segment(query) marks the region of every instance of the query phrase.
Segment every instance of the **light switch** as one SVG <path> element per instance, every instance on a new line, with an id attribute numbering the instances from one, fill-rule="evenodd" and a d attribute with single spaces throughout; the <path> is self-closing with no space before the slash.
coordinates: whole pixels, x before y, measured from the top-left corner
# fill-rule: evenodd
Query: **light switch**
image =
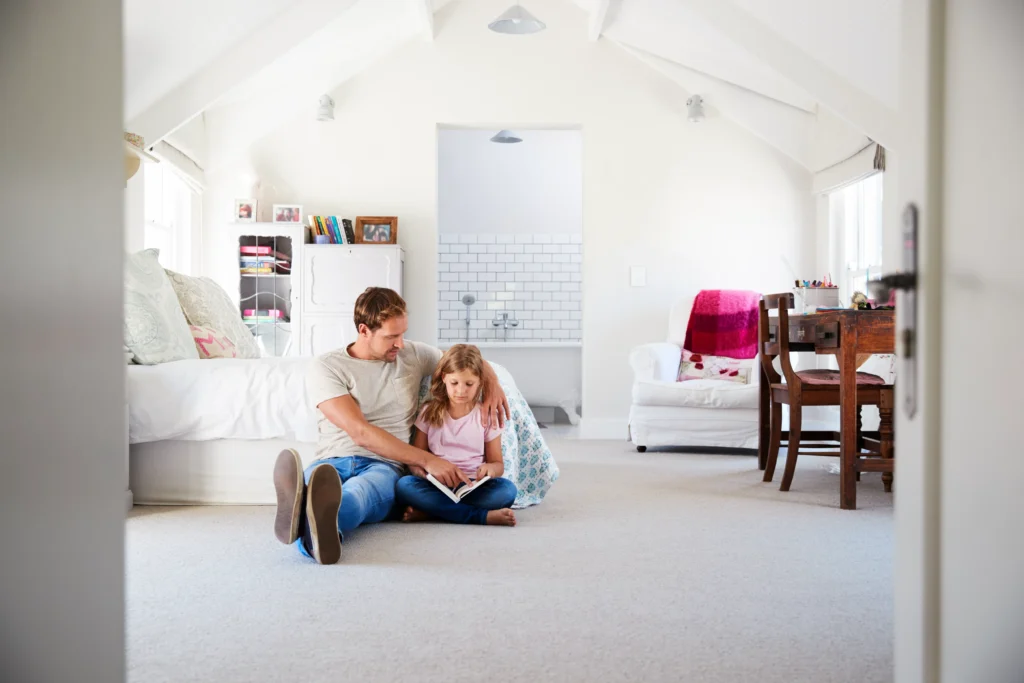
<path id="1" fill-rule="evenodd" d="M 630 285 L 634 287 L 642 287 L 646 286 L 646 268 L 642 266 L 630 266 Z"/>

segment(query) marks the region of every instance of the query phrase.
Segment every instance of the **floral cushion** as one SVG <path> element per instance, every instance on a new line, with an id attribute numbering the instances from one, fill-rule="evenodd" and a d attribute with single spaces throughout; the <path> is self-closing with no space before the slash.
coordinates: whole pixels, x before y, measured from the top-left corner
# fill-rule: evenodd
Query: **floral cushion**
<path id="1" fill-rule="evenodd" d="M 540 503 L 559 476 L 559 469 L 532 412 L 508 371 L 501 365 L 490 362 L 509 401 L 511 415 L 505 426 L 501 439 L 504 469 L 503 477 L 513 482 L 518 492 L 512 507 L 519 509 Z M 420 400 L 421 404 L 428 399 L 429 378 L 426 378 L 421 387 Z"/>
<path id="2" fill-rule="evenodd" d="M 221 333 L 211 328 L 190 325 L 190 329 L 196 345 L 197 350 L 201 359 L 222 358 L 237 358 L 237 348 L 231 340 Z"/>
<path id="3" fill-rule="evenodd" d="M 198 353 L 174 289 L 158 260 L 159 250 L 147 249 L 126 257 L 124 272 L 124 345 L 131 351 L 134 361 L 140 364 L 151 365 L 186 359 L 198 359 Z"/>
<path id="4" fill-rule="evenodd" d="M 260 358 L 259 347 L 253 334 L 241 319 L 240 312 L 223 288 L 210 278 L 188 276 L 168 270 L 166 272 L 189 325 L 215 329 L 230 341 L 234 347 L 238 358 Z"/>
<path id="5" fill-rule="evenodd" d="M 750 362 L 721 356 L 693 353 L 683 348 L 677 377 L 677 381 L 684 381 L 704 379 L 716 379 L 746 384 L 750 383 Z"/>

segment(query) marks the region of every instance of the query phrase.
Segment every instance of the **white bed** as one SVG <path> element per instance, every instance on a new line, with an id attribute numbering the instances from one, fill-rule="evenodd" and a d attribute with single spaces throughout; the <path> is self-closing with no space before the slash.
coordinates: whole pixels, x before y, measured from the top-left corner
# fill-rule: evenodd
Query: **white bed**
<path id="1" fill-rule="evenodd" d="M 310 358 L 266 358 L 249 360 L 223 359 L 187 360 L 149 366 L 134 365 L 127 368 L 129 416 L 129 482 L 136 504 L 272 504 L 275 499 L 270 476 L 275 458 L 282 448 L 295 447 L 307 462 L 311 460 L 317 436 L 315 414 L 305 403 L 305 374 Z"/>

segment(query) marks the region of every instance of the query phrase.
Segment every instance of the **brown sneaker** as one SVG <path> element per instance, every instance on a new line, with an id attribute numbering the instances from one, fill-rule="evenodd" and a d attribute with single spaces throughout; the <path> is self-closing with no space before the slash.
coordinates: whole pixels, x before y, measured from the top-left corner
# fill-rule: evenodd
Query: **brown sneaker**
<path id="1" fill-rule="evenodd" d="M 293 449 L 285 449 L 279 454 L 275 466 L 273 476 L 277 497 L 277 510 L 274 526 L 275 537 L 282 543 L 291 544 L 298 538 L 301 519 L 304 488 L 303 471 L 300 455 Z"/>
<path id="2" fill-rule="evenodd" d="M 338 514 L 342 497 L 342 484 L 337 471 L 331 464 L 321 464 L 314 468 L 307 487 L 305 509 L 306 522 L 302 530 L 303 537 L 302 541 L 309 554 L 320 564 L 336 564 L 341 558 L 341 541 L 338 529 Z"/>

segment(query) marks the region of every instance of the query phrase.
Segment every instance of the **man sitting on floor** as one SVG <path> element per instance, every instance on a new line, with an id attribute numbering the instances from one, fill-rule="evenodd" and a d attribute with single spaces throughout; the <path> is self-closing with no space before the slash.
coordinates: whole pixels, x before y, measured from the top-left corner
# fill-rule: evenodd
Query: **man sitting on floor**
<path id="1" fill-rule="evenodd" d="M 366 523 L 380 522 L 391 517 L 395 503 L 395 485 L 407 466 L 418 467 L 451 487 L 467 478 L 456 465 L 410 445 L 411 430 L 417 414 L 421 381 L 433 373 L 443 352 L 426 344 L 403 340 L 408 327 L 405 301 L 391 289 L 371 287 L 357 298 L 353 317 L 359 338 L 347 347 L 314 358 L 307 381 L 307 397 L 319 411 L 316 459 L 303 474 L 299 453 L 290 448 L 279 454 L 273 474 L 277 495 L 276 536 L 282 543 L 293 544 L 305 555 L 324 565 L 339 562 L 344 533 Z M 502 426 L 510 408 L 491 365 L 484 363 L 482 415 L 485 422 Z"/>

